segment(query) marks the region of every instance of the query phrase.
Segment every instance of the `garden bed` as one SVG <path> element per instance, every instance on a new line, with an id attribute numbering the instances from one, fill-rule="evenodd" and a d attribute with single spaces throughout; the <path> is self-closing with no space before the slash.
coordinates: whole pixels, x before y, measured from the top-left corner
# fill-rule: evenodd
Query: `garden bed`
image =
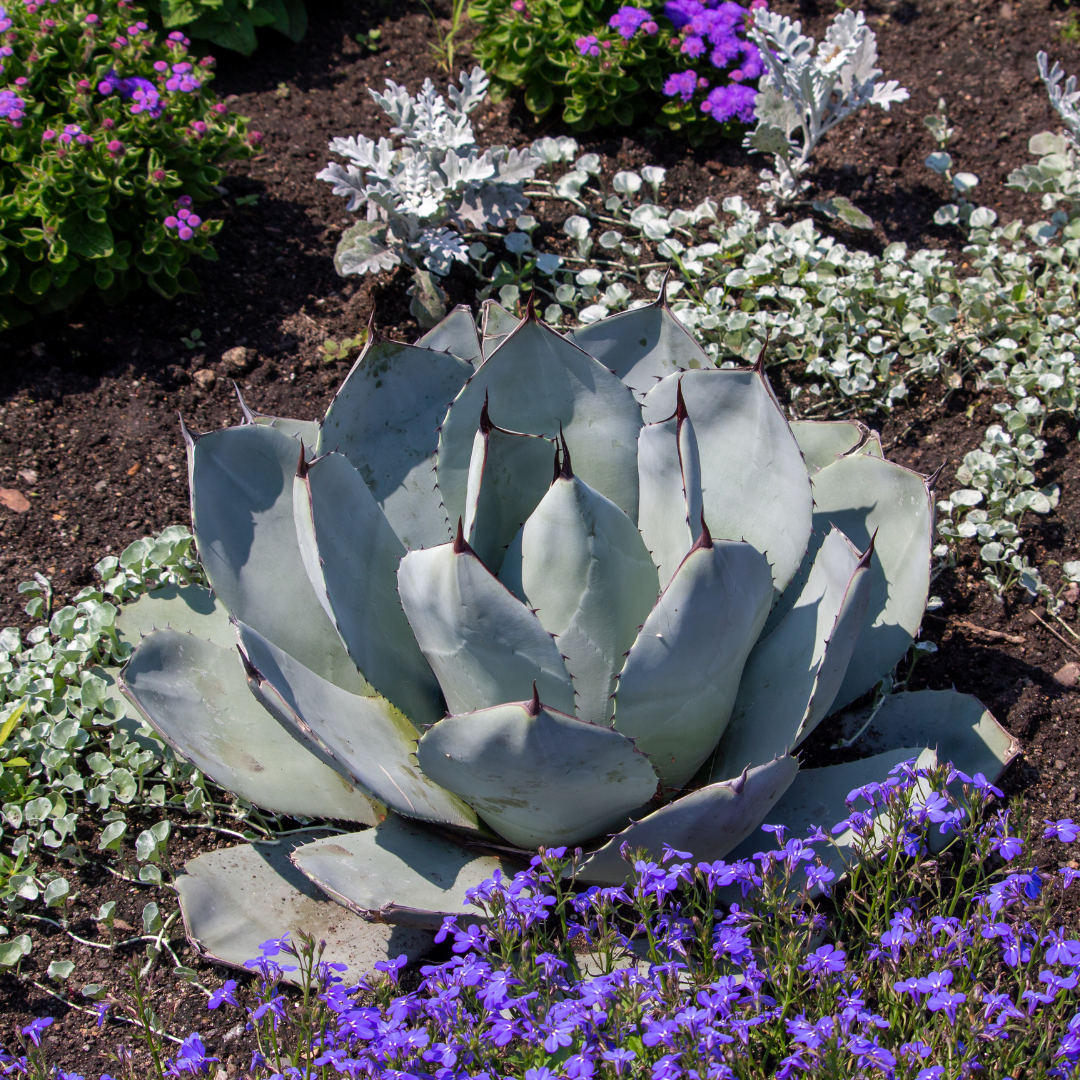
<path id="1" fill-rule="evenodd" d="M 51 577 L 59 605 L 94 580 L 95 561 L 172 522 L 189 523 L 186 473 L 177 412 L 197 431 L 236 423 L 241 415 L 229 376 L 259 411 L 303 418 L 320 417 L 352 361 L 325 361 L 322 343 L 357 335 L 373 308 L 383 332 L 410 341 L 419 333 L 408 312 L 404 273 L 343 280 L 332 269 L 333 246 L 351 217 L 315 174 L 327 160 L 326 142 L 335 135 L 386 133 L 387 125 L 366 91 L 389 77 L 415 91 L 425 77 L 446 82 L 429 53 L 430 21 L 415 5 L 312 3 L 309 36 L 295 47 L 269 35 L 254 58 L 221 57 L 215 90 L 266 136 L 258 158 L 230 164 L 220 207 L 219 263 L 196 265 L 203 293 L 169 302 L 144 291 L 109 310 L 92 301 L 9 332 L 0 344 L 0 486 L 23 497 L 28 510 L 10 493 L 0 511 L 0 625 L 30 626 L 16 587 L 36 570 Z M 1008 172 L 1028 161 L 1028 136 L 1060 126 L 1035 71 L 1035 52 L 1044 47 L 1072 73 L 1080 69 L 1080 48 L 1060 40 L 1069 10 L 1032 2 L 901 2 L 863 9 L 878 36 L 881 68 L 912 94 L 889 113 L 868 109 L 830 135 L 818 157 L 815 197 L 844 194 L 878 223 L 872 234 L 838 233 L 844 243 L 880 253 L 888 242 L 943 249 L 961 266 L 960 233 L 931 222 L 944 194 L 922 160 L 935 148 L 921 121 L 944 95 L 957 135 L 950 149 L 959 168 L 980 176 L 979 201 L 1005 220 L 1038 217 L 1037 201 L 1002 186 Z M 923 634 L 939 651 L 920 662 L 911 687 L 954 688 L 978 696 L 1023 746 L 1001 784 L 1009 795 L 1021 795 L 1036 818 L 1074 816 L 1079 782 L 1080 685 L 1061 670 L 1080 659 L 1080 645 L 1050 632 L 1045 609 L 1023 603 L 1016 589 L 999 605 L 981 579 L 971 544 L 954 570 L 945 570 L 932 587 L 945 603 L 924 619 Z M 758 206 L 757 161 L 735 143 L 690 150 L 670 134 L 603 131 L 578 136 L 582 149 L 601 154 L 604 174 L 654 163 L 668 168 L 662 199 L 670 207 L 736 194 Z M 890 414 L 863 418 L 880 431 L 887 456 L 929 474 L 944 464 L 942 487 L 950 491 L 956 466 L 994 420 L 995 393 L 931 382 Z M 1040 481 L 1060 484 L 1062 501 L 1049 516 L 1026 519 L 1024 550 L 1056 592 L 1059 564 L 1080 557 L 1080 448 L 1075 421 L 1050 423 Z M 130 1034 L 114 1024 L 98 1031 L 94 1019 L 7 975 L 0 977 L 1 1043 L 17 1024 L 47 1012 L 62 1019 L 49 1032 L 53 1059 L 91 1074 L 112 1068 L 105 1051 Z M 236 1076 L 250 1052 L 233 1019 L 204 1010 L 202 996 L 168 973 L 156 975 L 155 1004 L 171 1031 L 199 1030 Z M 124 885 L 93 861 L 79 872 L 71 927 L 81 936 L 104 942 L 104 932 L 87 917 L 112 898 L 126 923 L 136 927 L 147 889 Z M 23 969 L 43 983 L 50 959 L 75 961 L 74 981 L 124 986 L 123 957 L 43 933 Z M 562 130 L 556 121 L 539 124 L 510 100 L 474 115 L 478 142 L 519 145 Z M 169 849 L 176 861 L 224 841 L 210 833 L 190 830 Z M 807 31 L 819 36 L 832 12 L 809 5 L 799 11 Z M 556 206 L 540 207 L 541 235 L 557 245 Z M 355 42 L 355 34 L 379 26 L 383 44 L 375 54 Z M 472 300 L 468 279 L 450 279 L 452 301 Z M 221 976 L 188 954 L 186 959 L 212 987 Z M 771 373 L 782 392 L 799 373 L 778 367 Z M 1060 615 L 1079 630 L 1075 600 Z M 772 6 L 795 15 L 794 7 L 782 0 Z M 78 834 L 96 853 L 96 836 Z"/>

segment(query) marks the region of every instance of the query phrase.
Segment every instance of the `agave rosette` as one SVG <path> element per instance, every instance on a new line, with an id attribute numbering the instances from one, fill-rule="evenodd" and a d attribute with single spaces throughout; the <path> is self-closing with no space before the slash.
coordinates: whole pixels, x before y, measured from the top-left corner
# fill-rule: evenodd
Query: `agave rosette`
<path id="1" fill-rule="evenodd" d="M 216 783 L 267 811 L 356 822 L 362 830 L 291 845 L 291 862 L 253 847 L 199 857 L 178 881 L 188 931 L 214 955 L 236 961 L 243 928 L 270 936 L 304 920 L 328 893 L 382 935 L 367 952 L 422 952 L 425 930 L 464 908 L 464 891 L 498 866 L 499 848 L 583 846 L 582 881 L 610 883 L 624 879 L 623 844 L 660 854 L 665 843 L 707 861 L 727 857 L 765 820 L 798 825 L 837 821 L 847 792 L 910 757 L 932 754 L 996 778 L 1015 746 L 977 700 L 950 691 L 894 695 L 876 715 L 859 762 L 799 771 L 798 747 L 822 720 L 870 692 L 906 652 L 919 628 L 929 584 L 933 505 L 926 477 L 883 459 L 879 439 L 859 423 L 786 421 L 760 366 L 718 370 L 660 300 L 562 336 L 529 314 L 520 323 L 489 302 L 481 334 L 462 307 L 413 345 L 372 337 L 319 424 L 246 413 L 242 425 L 187 438 L 195 539 L 213 591 L 182 589 L 131 604 L 121 624 L 141 641 L 122 674 L 123 691 L 160 735 Z"/>

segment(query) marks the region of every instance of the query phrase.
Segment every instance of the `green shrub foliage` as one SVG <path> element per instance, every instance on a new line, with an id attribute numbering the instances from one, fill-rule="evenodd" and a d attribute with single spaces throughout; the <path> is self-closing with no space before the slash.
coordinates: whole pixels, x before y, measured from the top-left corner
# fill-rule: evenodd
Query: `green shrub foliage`
<path id="1" fill-rule="evenodd" d="M 213 198 L 221 175 L 215 163 L 245 154 L 262 136 L 246 133 L 246 119 L 232 116 L 206 87 L 213 77 L 213 57 L 196 60 L 183 33 L 174 30 L 165 40 L 157 40 L 138 9 L 123 0 L 51 0 L 0 8 L 0 330 L 28 320 L 34 313 L 60 310 L 93 288 L 110 304 L 145 282 L 166 297 L 198 288 L 188 262 L 192 255 L 215 259 L 211 239 L 222 223 L 201 218 L 196 206 Z"/>
<path id="2" fill-rule="evenodd" d="M 206 40 L 219 47 L 250 55 L 257 46 L 256 28 L 270 27 L 297 43 L 303 38 L 307 27 L 307 15 L 303 0 L 148 0 L 148 9 L 159 15 L 166 30 L 182 29 L 194 38 Z"/>
<path id="3" fill-rule="evenodd" d="M 468 13 L 482 28 L 472 50 L 490 78 L 492 99 L 499 100 L 514 90 L 523 90 L 526 107 L 538 117 L 560 108 L 563 120 L 576 132 L 600 126 L 648 121 L 682 132 L 695 145 L 738 130 L 740 124 L 752 122 L 756 80 L 763 70 L 758 51 L 745 35 L 750 9 L 764 5 L 765 0 L 742 5 L 726 0 L 654 0 L 639 7 L 618 4 L 617 0 L 473 0 Z"/>

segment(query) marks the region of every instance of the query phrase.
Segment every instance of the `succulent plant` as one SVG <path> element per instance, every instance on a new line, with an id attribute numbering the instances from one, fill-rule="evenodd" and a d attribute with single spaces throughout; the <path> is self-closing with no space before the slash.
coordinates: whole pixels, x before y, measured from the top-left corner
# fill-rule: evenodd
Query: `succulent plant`
<path id="1" fill-rule="evenodd" d="M 458 308 L 413 346 L 372 336 L 320 423 L 246 413 L 242 425 L 187 438 L 195 538 L 213 592 L 192 587 L 147 596 L 124 610 L 119 625 L 138 646 L 120 676 L 124 693 L 158 733 L 216 783 L 269 812 L 360 823 L 361 831 L 265 848 L 257 845 L 199 856 L 177 880 L 188 930 L 213 956 L 239 963 L 257 942 L 307 920 L 341 929 L 351 917 L 325 899 L 327 893 L 357 915 L 336 951 L 357 967 L 388 951 L 420 953 L 444 915 L 464 911 L 464 891 L 520 852 L 553 845 L 582 846 L 581 881 L 611 883 L 625 879 L 624 845 L 660 855 L 665 843 L 709 861 L 730 855 L 765 819 L 798 826 L 839 820 L 847 793 L 907 758 L 934 753 L 968 771 L 998 776 L 1015 745 L 975 699 L 949 691 L 889 695 L 856 745 L 866 759 L 801 771 L 797 748 L 822 720 L 868 695 L 905 654 L 920 626 L 929 582 L 933 507 L 927 478 L 883 459 L 879 438 L 857 422 L 787 422 L 759 364 L 717 370 L 661 298 L 561 336 L 528 313 L 519 323 L 489 301 L 480 334 L 468 308 Z M 851 734 L 864 721 L 857 711 L 843 720 Z"/>

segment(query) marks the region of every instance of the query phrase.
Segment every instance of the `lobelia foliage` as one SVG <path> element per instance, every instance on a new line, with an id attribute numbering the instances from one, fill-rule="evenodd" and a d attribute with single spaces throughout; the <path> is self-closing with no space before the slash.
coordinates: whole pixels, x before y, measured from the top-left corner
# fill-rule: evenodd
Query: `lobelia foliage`
<path id="1" fill-rule="evenodd" d="M 757 48 L 747 39 L 745 28 L 749 13 L 765 5 L 765 0 L 754 0 L 747 8 L 728 0 L 681 0 L 633 6 L 598 0 L 472 0 L 469 16 L 482 27 L 473 50 L 492 78 L 492 96 L 498 101 L 514 90 L 523 89 L 526 107 L 539 117 L 557 107 L 574 132 L 600 125 L 654 122 L 683 133 L 695 145 L 724 135 L 751 121 L 755 92 L 750 85 L 764 70 Z"/>
<path id="2" fill-rule="evenodd" d="M 205 40 L 218 47 L 232 50 L 247 56 L 253 53 L 258 44 L 256 30 L 262 27 L 269 27 L 295 42 L 300 41 L 306 32 L 308 20 L 304 0 L 148 0 L 147 7 L 158 15 L 167 31 L 180 29 L 195 38 Z"/>
<path id="3" fill-rule="evenodd" d="M 861 12 L 846 9 L 836 15 L 815 51 L 815 41 L 801 33 L 801 23 L 767 10 L 757 11 L 749 33 L 766 66 L 753 111 L 759 123 L 743 142 L 750 150 L 773 155 L 774 170 L 763 170 L 761 190 L 786 203 L 802 195 L 810 185 L 804 176 L 815 148 L 830 129 L 863 106 L 871 103 L 889 111 L 891 104 L 907 100 L 909 93 L 894 81 L 878 84 L 876 37 Z"/>
<path id="4" fill-rule="evenodd" d="M 410 310 L 422 326 L 433 326 L 444 316 L 446 297 L 436 280 L 448 274 L 454 262 L 467 262 L 469 253 L 459 231 L 469 228 L 482 231 L 505 224 L 530 205 L 520 190 L 523 182 L 532 178 L 540 162 L 526 149 L 478 148 L 468 115 L 484 100 L 489 80 L 479 66 L 469 74 L 461 72 L 459 88 L 450 84 L 447 101 L 428 79 L 416 97 L 388 79 L 386 95 L 370 89 L 373 99 L 394 123 L 391 133 L 401 139 L 400 147 L 384 137 L 376 142 L 363 135 L 332 140 L 329 150 L 349 160 L 345 166 L 332 161 L 317 177 L 332 184 L 334 193 L 348 199 L 349 211 L 366 208 L 366 220 L 347 228 L 338 244 L 334 262 L 341 276 L 379 272 L 403 263 L 413 269 Z"/>
<path id="5" fill-rule="evenodd" d="M 970 1075 L 1073 1077 L 1080 1059 L 1080 1020 L 1076 993 L 1080 943 L 1059 920 L 1077 872 L 1067 860 L 1080 829 L 1071 819 L 1019 822 L 993 801 L 1002 794 L 984 775 L 900 761 L 885 780 L 849 790 L 836 825 L 793 831 L 767 824 L 727 861 L 699 861 L 668 845 L 656 860 L 627 850 L 628 879 L 622 887 L 577 886 L 581 852 L 547 848 L 511 875 L 496 873 L 467 891 L 469 918 L 447 917 L 438 930 L 450 958 L 419 967 L 419 984 L 409 980 L 404 953 L 378 962 L 356 982 L 343 964 L 327 960 L 327 943 L 302 930 L 263 941 L 244 965 L 249 979 L 229 978 L 208 994 L 208 1010 L 231 1009 L 257 1042 L 247 1074 L 251 1080 L 329 1075 L 448 1080 L 501 1076 L 531 1080 L 756 1080 L 760 1078 L 931 1080 Z M 195 1032 L 167 1047 L 151 1013 L 152 1029 L 142 1031 L 161 1076 L 207 1075 L 217 1060 Z M 43 1016 L 20 1030 L 21 1050 L 5 1061 L 34 1080 L 76 1078 L 52 1065 L 40 1039 L 52 1019 Z M 108 997 L 100 1011 L 146 1020 L 137 966 L 132 968 L 134 994 Z M 1024 866 L 1034 832 L 1049 842 L 1050 868 Z M 849 886 L 833 891 L 842 868 Z"/>
<path id="6" fill-rule="evenodd" d="M 246 424 L 188 438 L 194 529 L 213 594 L 189 589 L 155 610 L 153 626 L 123 669 L 122 690 L 158 733 L 216 783 L 273 812 L 351 820 L 374 828 L 269 853 L 248 846 L 194 860 L 177 882 L 187 924 L 213 956 L 237 962 L 262 930 L 301 925 L 301 909 L 335 928 L 340 956 L 390 950 L 389 934 L 410 932 L 404 951 L 418 956 L 433 918 L 460 909 L 462 890 L 498 865 L 420 827 L 423 822 L 518 849 L 582 842 L 581 881 L 618 885 L 627 875 L 619 848 L 679 845 L 700 858 L 723 858 L 768 815 L 788 825 L 849 789 L 851 774 L 870 779 L 927 746 L 974 771 L 997 774 L 1016 747 L 976 700 L 953 692 L 888 695 L 874 707 L 872 734 L 860 714 L 845 720 L 867 760 L 801 772 L 794 751 L 820 722 L 886 682 L 919 630 L 929 582 L 933 511 L 926 478 L 882 459 L 878 437 L 857 423 L 787 423 L 759 365 L 719 371 L 672 315 L 662 295 L 657 302 L 560 336 L 529 313 L 519 322 L 487 304 L 482 337 L 463 307 L 412 346 L 372 337 L 320 424 L 247 414 Z M 379 927 L 313 908 L 311 881 Z M 293 896 L 288 908 L 253 905 L 240 877 L 268 897 Z"/>
<path id="7" fill-rule="evenodd" d="M 217 162 L 246 154 L 258 135 L 246 136 L 246 120 L 232 116 L 208 89 L 214 62 L 210 56 L 196 62 L 178 30 L 161 42 L 149 31 L 138 8 L 121 0 L 95 0 L 87 5 L 53 0 L 39 4 L 17 3 L 0 10 L 0 134 L 0 329 L 28 320 L 34 313 L 58 310 L 93 288 L 110 304 L 145 282 L 164 296 L 197 289 L 197 279 L 186 265 L 193 255 L 216 258 L 211 241 L 221 222 L 203 220 L 193 207 L 216 196 Z"/>

